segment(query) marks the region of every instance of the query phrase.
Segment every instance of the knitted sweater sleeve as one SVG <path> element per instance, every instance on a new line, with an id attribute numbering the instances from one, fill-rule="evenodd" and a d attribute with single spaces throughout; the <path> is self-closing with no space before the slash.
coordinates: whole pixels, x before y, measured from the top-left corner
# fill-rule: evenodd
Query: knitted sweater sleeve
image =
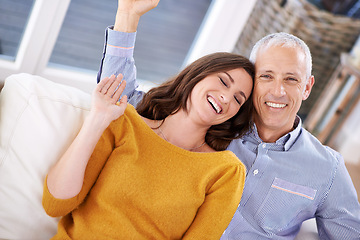
<path id="1" fill-rule="evenodd" d="M 107 160 L 111 154 L 116 145 L 120 145 L 121 139 L 121 134 L 113 134 L 118 131 L 121 118 L 111 123 L 109 127 L 105 130 L 98 142 L 90 158 L 86 168 L 85 173 L 83 185 L 81 190 L 78 195 L 68 199 L 60 199 L 56 198 L 49 192 L 46 178 L 44 183 L 43 196 L 42 203 L 44 208 L 48 215 L 55 217 L 65 216 L 80 205 L 84 200 L 95 183 L 105 164 Z"/>
<path id="2" fill-rule="evenodd" d="M 214 176 L 214 179 L 206 194 L 204 202 L 199 209 L 193 222 L 182 239 L 219 239 L 231 220 L 239 204 L 242 195 L 245 179 L 245 166 L 238 160 L 239 164 L 232 164 L 223 169 Z"/>

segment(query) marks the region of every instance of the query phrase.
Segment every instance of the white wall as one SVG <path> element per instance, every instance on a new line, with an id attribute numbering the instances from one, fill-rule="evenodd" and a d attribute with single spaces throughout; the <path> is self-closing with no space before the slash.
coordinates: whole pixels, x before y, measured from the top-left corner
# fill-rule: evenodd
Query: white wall
<path id="1" fill-rule="evenodd" d="M 204 22 L 200 30 L 196 39 L 193 44 L 192 49 L 183 65 L 185 65 L 207 54 L 221 51 L 232 52 L 245 24 L 246 24 L 249 16 L 255 6 L 256 0 L 214 0 L 211 4 L 210 9 L 205 17 Z"/>

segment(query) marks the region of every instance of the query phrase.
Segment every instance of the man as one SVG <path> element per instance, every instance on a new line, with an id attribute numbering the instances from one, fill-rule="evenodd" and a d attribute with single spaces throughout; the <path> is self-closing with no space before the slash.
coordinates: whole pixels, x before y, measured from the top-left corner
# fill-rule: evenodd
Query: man
<path id="1" fill-rule="evenodd" d="M 303 100 L 307 99 L 314 83 L 314 78 L 311 74 L 311 57 L 309 49 L 304 42 L 292 35 L 279 33 L 264 38 L 256 44 L 249 59 L 255 63 L 256 71 L 253 99 L 255 109 L 253 130 L 240 139 L 232 141 L 228 149 L 234 152 L 247 167 L 247 175 L 242 199 L 237 211 L 221 239 L 293 239 L 298 232 L 303 221 L 316 217 L 320 239 L 360 239 L 360 207 L 355 190 L 340 154 L 322 144 L 301 126 L 301 119 L 296 115 Z M 98 77 L 98 81 L 102 78 L 111 74 L 123 73 L 128 84 L 126 90 L 130 103 L 135 104 L 141 99 L 143 93 L 136 91 L 135 70 L 133 52 L 137 24 L 141 15 L 156 6 L 159 0 L 136 1 L 132 0 L 120 0 L 114 30 L 108 29 L 107 31 L 104 55 Z"/>

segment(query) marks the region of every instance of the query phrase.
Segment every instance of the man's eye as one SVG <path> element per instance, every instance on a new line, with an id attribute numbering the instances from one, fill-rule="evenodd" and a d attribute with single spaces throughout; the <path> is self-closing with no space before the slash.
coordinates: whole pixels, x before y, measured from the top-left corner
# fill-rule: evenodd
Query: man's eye
<path id="1" fill-rule="evenodd" d="M 292 81 L 299 81 L 295 78 L 290 77 L 288 78 L 287 79 L 287 80 Z"/>
<path id="2" fill-rule="evenodd" d="M 271 76 L 266 74 L 262 74 L 264 75 L 260 75 L 260 78 L 267 78 L 265 79 L 270 78 L 271 78 Z"/>

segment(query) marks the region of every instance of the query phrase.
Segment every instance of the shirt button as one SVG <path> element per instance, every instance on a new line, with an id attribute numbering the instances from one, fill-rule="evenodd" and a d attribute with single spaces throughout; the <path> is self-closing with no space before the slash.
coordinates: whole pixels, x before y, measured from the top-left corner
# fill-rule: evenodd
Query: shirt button
<path id="1" fill-rule="evenodd" d="M 262 143 L 262 147 L 265 148 L 266 146 L 265 142 L 263 145 Z"/>
<path id="2" fill-rule="evenodd" d="M 256 168 L 253 172 L 254 176 L 258 174 L 259 170 L 257 169 Z"/>

